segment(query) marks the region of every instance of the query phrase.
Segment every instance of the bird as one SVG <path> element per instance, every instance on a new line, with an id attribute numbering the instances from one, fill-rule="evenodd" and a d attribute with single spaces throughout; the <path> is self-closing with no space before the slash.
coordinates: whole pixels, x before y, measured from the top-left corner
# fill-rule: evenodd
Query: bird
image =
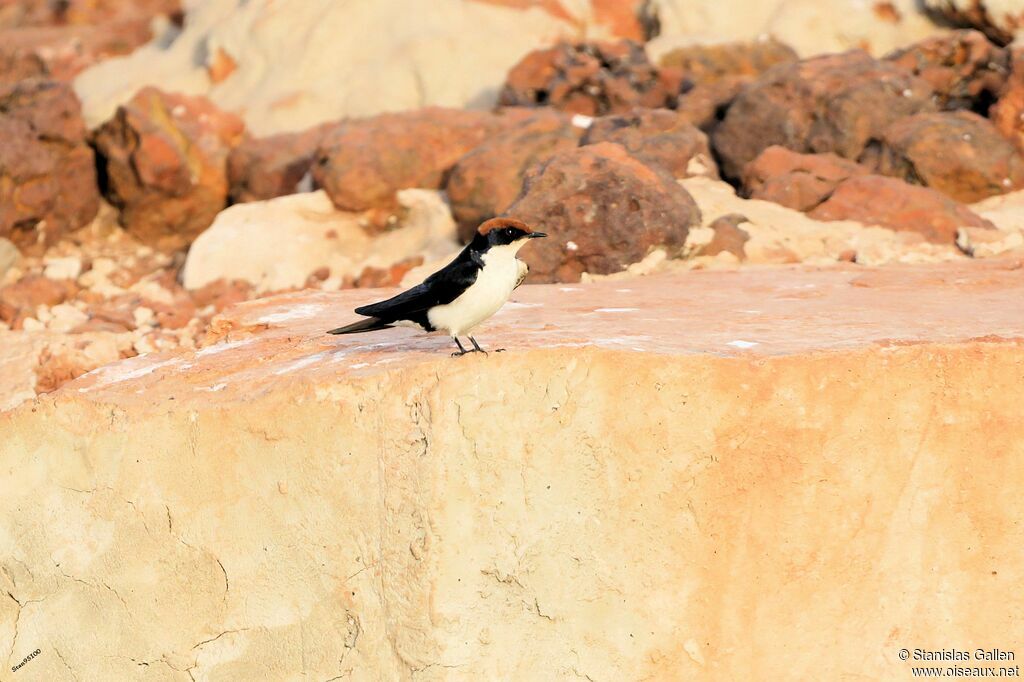
<path id="1" fill-rule="evenodd" d="M 429 332 L 442 331 L 451 336 L 458 348 L 452 358 L 475 352 L 487 353 L 470 333 L 482 322 L 494 315 L 507 301 L 515 289 L 522 284 L 528 272 L 528 265 L 517 257 L 518 251 L 532 239 L 547 237 L 546 233 L 535 230 L 522 221 L 507 217 L 496 217 L 483 222 L 478 228 L 473 238 L 452 261 L 417 285 L 391 298 L 356 308 L 354 312 L 366 318 L 326 332 L 336 335 L 368 332 L 398 326 L 411 326 Z M 459 336 L 466 336 L 473 345 L 468 351 L 459 340 Z"/>

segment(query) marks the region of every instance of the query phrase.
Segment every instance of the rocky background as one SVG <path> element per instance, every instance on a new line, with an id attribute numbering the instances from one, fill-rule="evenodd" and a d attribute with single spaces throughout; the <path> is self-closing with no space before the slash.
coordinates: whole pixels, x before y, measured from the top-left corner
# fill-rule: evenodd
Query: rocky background
<path id="1" fill-rule="evenodd" d="M 1024 9 L 997 0 L 817 0 L 435 0 L 416 12 L 401 0 L 0 0 L 0 410 L 114 360 L 217 338 L 218 314 L 234 303 L 285 290 L 391 286 L 415 281 L 452 256 L 480 222 L 503 212 L 541 226 L 552 236 L 527 254 L 533 282 L 571 282 L 681 268 L 732 268 L 791 262 L 877 264 L 1024 256 L 1024 50 L 1013 43 Z"/>

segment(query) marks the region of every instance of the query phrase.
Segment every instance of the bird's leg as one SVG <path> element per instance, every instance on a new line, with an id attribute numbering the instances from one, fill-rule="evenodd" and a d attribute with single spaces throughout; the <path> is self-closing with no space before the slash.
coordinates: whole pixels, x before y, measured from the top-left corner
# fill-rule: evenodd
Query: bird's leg
<path id="1" fill-rule="evenodd" d="M 450 357 L 459 357 L 466 354 L 471 351 L 467 351 L 462 345 L 458 338 L 459 337 L 452 337 L 459 349 L 459 351 L 452 353 Z"/>
<path id="2" fill-rule="evenodd" d="M 485 355 L 488 352 L 484 350 L 472 336 L 468 336 L 476 351 L 479 352 L 483 352 Z M 506 349 L 496 349 L 495 352 L 502 352 Z"/>

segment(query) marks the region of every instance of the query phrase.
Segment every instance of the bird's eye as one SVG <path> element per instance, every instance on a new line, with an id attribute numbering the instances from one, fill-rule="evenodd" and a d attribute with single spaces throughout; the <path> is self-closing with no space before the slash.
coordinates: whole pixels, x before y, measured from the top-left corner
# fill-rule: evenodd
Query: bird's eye
<path id="1" fill-rule="evenodd" d="M 511 228 L 506 228 L 505 231 L 506 235 L 510 237 L 514 235 L 514 230 Z"/>

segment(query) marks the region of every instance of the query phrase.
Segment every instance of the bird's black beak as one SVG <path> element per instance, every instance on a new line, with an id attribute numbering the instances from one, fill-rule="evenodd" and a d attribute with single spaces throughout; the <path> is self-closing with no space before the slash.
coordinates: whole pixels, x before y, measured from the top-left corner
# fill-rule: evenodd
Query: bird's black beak
<path id="1" fill-rule="evenodd" d="M 532 232 L 528 234 L 528 238 L 532 239 L 537 238 L 542 238 L 547 236 L 547 234 L 542 232 Z"/>

